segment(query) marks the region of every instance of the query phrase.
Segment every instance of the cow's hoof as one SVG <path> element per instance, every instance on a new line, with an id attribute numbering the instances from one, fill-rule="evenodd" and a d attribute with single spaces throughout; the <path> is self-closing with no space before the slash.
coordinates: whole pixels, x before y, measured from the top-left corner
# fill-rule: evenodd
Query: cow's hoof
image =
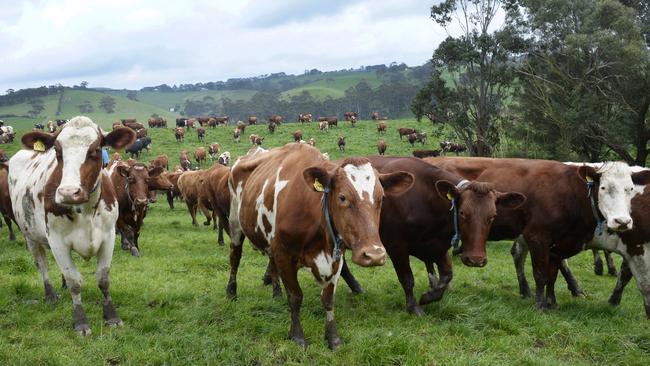
<path id="1" fill-rule="evenodd" d="M 421 307 L 417 305 L 413 305 L 412 307 L 407 307 L 407 312 L 415 315 L 419 317 L 423 316 L 425 314 Z"/>
<path id="2" fill-rule="evenodd" d="M 89 324 L 82 323 L 84 324 L 79 324 L 75 325 L 74 330 L 80 335 L 86 337 L 86 336 L 90 336 L 92 332 L 88 325 Z"/>
<path id="3" fill-rule="evenodd" d="M 134 246 L 133 245 L 130 249 L 132 256 L 137 257 L 141 256 L 140 255 L 138 248 Z"/>
<path id="4" fill-rule="evenodd" d="M 122 242 L 121 245 L 122 250 L 129 250 L 130 246 L 129 248 L 129 245 L 124 242 Z"/>
<path id="5" fill-rule="evenodd" d="M 272 296 L 274 298 L 281 298 L 282 296 L 282 291 L 280 287 L 281 286 L 274 286 Z"/>
<path id="6" fill-rule="evenodd" d="M 56 304 L 58 301 L 60 297 L 61 296 L 55 293 L 48 293 L 50 294 L 46 294 L 45 298 L 48 304 Z"/>
<path id="7" fill-rule="evenodd" d="M 117 318 L 113 318 L 108 320 L 106 320 L 105 325 L 108 327 L 123 327 L 123 322 L 118 316 Z"/>
<path id="8" fill-rule="evenodd" d="M 303 336 L 301 335 L 296 336 L 292 335 L 290 335 L 289 338 L 295 343 L 302 348 L 306 348 L 307 347 L 307 343 Z"/>
<path id="9" fill-rule="evenodd" d="M 202 224 L 205 226 L 209 226 L 210 225 L 210 221 L 206 221 Z"/>
<path id="10" fill-rule="evenodd" d="M 522 286 L 520 284 L 520 294 L 521 298 L 530 298 L 531 296 L 530 287 L 529 289 L 528 285 Z"/>
<path id="11" fill-rule="evenodd" d="M 235 282 L 230 282 L 227 286 L 226 291 L 226 295 L 229 299 L 233 300 L 236 299 L 236 295 L 237 285 Z"/>
<path id="12" fill-rule="evenodd" d="M 271 275 L 267 273 L 267 274 L 264 275 L 262 279 L 263 281 L 263 285 L 266 286 L 270 285 L 272 283 L 272 279 Z"/>
<path id="13" fill-rule="evenodd" d="M 12 241 L 16 241 L 16 237 L 14 233 L 13 232 L 11 233 L 10 234 L 9 240 Z"/>
<path id="14" fill-rule="evenodd" d="M 444 292 L 444 290 L 437 289 L 428 292 L 422 295 L 419 301 L 419 305 L 423 306 L 432 302 L 436 302 L 441 300 L 443 296 Z"/>
<path id="15" fill-rule="evenodd" d="M 616 269 L 614 268 L 608 268 L 608 275 L 616 277 L 618 276 L 618 273 Z"/>
<path id="16" fill-rule="evenodd" d="M 219 241 L 218 242 L 219 247 L 220 246 L 224 246 L 225 244 L 223 240 Z"/>
<path id="17" fill-rule="evenodd" d="M 356 295 L 364 294 L 365 293 L 365 289 L 359 285 L 355 285 L 357 286 L 353 286 L 350 288 L 353 294 Z"/>
<path id="18" fill-rule="evenodd" d="M 343 342 L 340 337 L 335 337 L 335 338 L 327 340 L 329 349 L 333 351 L 343 344 Z"/>
<path id="19" fill-rule="evenodd" d="M 621 298 L 620 294 L 614 293 L 610 296 L 610 297 L 608 301 L 611 306 L 616 306 L 620 305 L 621 299 Z"/>
<path id="20" fill-rule="evenodd" d="M 603 266 L 602 262 L 597 262 L 595 263 L 594 264 L 594 273 L 599 276 L 603 275 Z"/>

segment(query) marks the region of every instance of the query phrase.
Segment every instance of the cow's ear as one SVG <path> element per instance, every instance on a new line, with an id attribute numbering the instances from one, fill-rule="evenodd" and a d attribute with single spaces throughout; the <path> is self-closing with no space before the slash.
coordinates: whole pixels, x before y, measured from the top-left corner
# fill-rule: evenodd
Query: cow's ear
<path id="1" fill-rule="evenodd" d="M 327 187 L 327 189 L 331 188 L 332 177 L 333 175 L 325 169 L 318 166 L 307 168 L 303 171 L 303 176 L 306 183 L 310 188 L 317 192 L 323 192 Z"/>
<path id="2" fill-rule="evenodd" d="M 122 149 L 132 144 L 136 137 L 136 133 L 132 129 L 128 128 L 118 128 L 109 133 L 105 135 L 102 141 L 102 146 L 109 146 L 112 148 L 117 150 Z"/>
<path id="3" fill-rule="evenodd" d="M 130 168 L 129 166 L 121 165 L 121 164 L 116 167 L 116 168 L 119 174 L 123 177 L 128 177 Z"/>
<path id="4" fill-rule="evenodd" d="M 650 184 L 650 170 L 644 170 L 642 171 L 633 173 L 631 177 L 634 184 L 639 185 L 645 185 Z"/>
<path id="5" fill-rule="evenodd" d="M 388 195 L 396 195 L 404 192 L 408 190 L 412 187 L 414 180 L 413 175 L 407 172 L 401 171 L 391 173 L 381 174 L 377 175 L 384 190 L 384 193 Z"/>
<path id="6" fill-rule="evenodd" d="M 578 168 L 578 174 L 584 181 L 588 183 L 590 182 L 599 180 L 600 176 L 595 167 L 584 165 Z"/>
<path id="7" fill-rule="evenodd" d="M 438 192 L 439 196 L 450 201 L 459 198 L 460 194 L 458 189 L 455 184 L 446 180 L 440 180 L 435 183 L 436 192 Z"/>
<path id="8" fill-rule="evenodd" d="M 164 169 L 162 167 L 158 166 L 156 167 L 150 168 L 148 171 L 149 176 L 152 177 L 156 177 L 160 175 L 164 172 Z"/>
<path id="9" fill-rule="evenodd" d="M 47 133 L 40 131 L 34 131 L 28 133 L 24 135 L 21 139 L 22 144 L 29 149 L 40 151 L 45 151 L 51 148 L 55 143 L 58 132 L 54 134 Z"/>
<path id="10" fill-rule="evenodd" d="M 515 192 L 509 192 L 505 193 L 497 192 L 497 196 L 496 205 L 500 207 L 511 209 L 515 209 L 521 207 L 526 201 L 527 197 L 521 193 Z"/>

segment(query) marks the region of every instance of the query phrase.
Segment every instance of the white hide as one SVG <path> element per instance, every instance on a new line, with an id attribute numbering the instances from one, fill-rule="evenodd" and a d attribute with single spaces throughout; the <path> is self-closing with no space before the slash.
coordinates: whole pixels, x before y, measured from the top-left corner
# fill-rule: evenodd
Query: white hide
<path id="1" fill-rule="evenodd" d="M 289 181 L 287 180 L 280 180 L 280 173 L 282 169 L 282 165 L 276 173 L 275 183 L 274 184 L 273 203 L 270 209 L 265 206 L 264 203 L 266 187 L 268 186 L 269 181 L 267 178 L 264 183 L 260 195 L 256 198 L 257 221 L 256 231 L 261 231 L 269 244 L 275 235 L 276 223 L 276 215 L 278 207 L 278 197 L 280 192 L 285 188 Z M 267 233 L 265 230 L 263 220 L 265 216 L 272 229 Z"/>
<path id="2" fill-rule="evenodd" d="M 368 194 L 368 199 L 371 204 L 374 204 L 374 190 L 376 182 L 374 171 L 372 166 L 369 162 L 358 167 L 350 164 L 347 165 L 343 168 L 347 177 L 357 192 L 361 200 L 364 201 L 364 192 Z"/>

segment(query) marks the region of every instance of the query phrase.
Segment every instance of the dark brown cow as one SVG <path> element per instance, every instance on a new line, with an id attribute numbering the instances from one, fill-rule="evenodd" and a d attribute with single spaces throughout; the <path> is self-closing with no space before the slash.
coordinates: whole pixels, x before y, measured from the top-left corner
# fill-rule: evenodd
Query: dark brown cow
<path id="1" fill-rule="evenodd" d="M 277 126 L 278 125 L 274 122 L 269 122 L 267 128 L 268 126 L 268 129 L 269 133 L 273 134 L 274 133 Z"/>
<path id="2" fill-rule="evenodd" d="M 171 182 L 162 174 L 164 170 L 162 167 L 157 167 L 147 168 L 144 164 L 136 163 L 132 166 L 117 162 L 115 166 L 109 169 L 111 173 L 111 178 L 117 197 L 119 209 L 119 217 L 116 226 L 122 238 L 122 249 L 130 250 L 133 256 L 139 256 L 139 240 L 140 230 L 147 212 L 149 201 L 149 192 L 152 190 L 171 190 L 173 187 Z"/>
<path id="3" fill-rule="evenodd" d="M 303 131 L 302 130 L 299 130 L 292 132 L 292 136 L 294 140 L 294 142 L 298 142 L 302 140 L 303 135 Z"/>
<path id="4" fill-rule="evenodd" d="M 416 129 L 406 127 L 401 127 L 397 129 L 400 139 L 401 141 L 403 136 L 407 136 L 418 132 Z"/>
<path id="5" fill-rule="evenodd" d="M 378 122 L 376 126 L 377 126 L 377 132 L 381 134 L 385 134 L 387 130 L 387 123 L 383 121 L 379 122 Z"/>
<path id="6" fill-rule="evenodd" d="M 339 136 L 338 141 L 337 143 L 340 150 L 341 151 L 345 151 L 346 140 L 345 142 L 346 137 L 342 136 Z"/>
<path id="7" fill-rule="evenodd" d="M 5 152 L 0 149 L 0 212 L 8 229 L 10 241 L 15 241 L 16 239 L 12 224 L 15 220 L 12 208 L 11 199 L 9 195 L 8 172 L 7 158 Z M 2 227 L 2 223 L 0 221 L 0 228 Z"/>
<path id="8" fill-rule="evenodd" d="M 176 127 L 174 131 L 175 139 L 176 137 L 176 142 L 182 142 L 184 139 L 185 132 L 185 128 L 181 127 Z"/>
<path id="9" fill-rule="evenodd" d="M 166 192 L 167 199 L 170 209 L 174 209 L 174 205 L 173 202 L 174 198 L 181 197 L 181 193 L 178 187 L 178 179 L 184 171 L 180 167 L 171 172 L 166 172 L 162 174 L 173 184 L 172 189 Z"/>
<path id="10" fill-rule="evenodd" d="M 198 128 L 197 129 L 197 134 L 199 142 L 203 142 L 204 140 L 206 131 L 205 128 L 201 127 L 200 127 Z"/>
<path id="11" fill-rule="evenodd" d="M 372 120 L 375 121 L 379 120 L 379 113 L 377 112 L 372 112 L 371 117 Z"/>
<path id="12" fill-rule="evenodd" d="M 324 117 L 319 117 L 318 120 L 320 122 L 326 122 L 328 123 L 329 127 L 338 126 L 338 117 L 334 116 L 328 116 Z"/>
<path id="13" fill-rule="evenodd" d="M 333 349 L 342 343 L 336 329 L 333 308 L 334 295 L 346 247 L 352 250 L 352 261 L 362 266 L 384 265 L 385 253 L 378 231 L 380 209 L 384 195 L 398 194 L 410 188 L 414 179 L 410 174 L 401 172 L 385 175 L 378 175 L 367 160 L 362 158 L 350 158 L 338 165 L 324 158 L 320 151 L 306 144 L 292 143 L 283 147 L 241 158 L 233 167 L 229 179 L 229 189 L 231 193 L 230 227 L 231 241 L 231 274 L 226 293 L 233 298 L 236 294 L 236 276 L 242 252 L 243 234 L 259 250 L 270 255 L 270 269 L 278 274 L 285 286 L 291 313 L 290 339 L 302 346 L 306 344 L 300 320 L 300 309 L 302 301 L 302 291 L 298 282 L 297 272 L 300 267 L 308 267 L 322 288 L 321 302 L 326 312 L 325 334 L 329 347 Z"/>
<path id="14" fill-rule="evenodd" d="M 378 142 L 377 147 L 379 155 L 385 155 L 386 149 L 387 149 L 387 145 L 384 139 L 380 139 Z"/>
<path id="15" fill-rule="evenodd" d="M 194 155 L 194 157 L 197 162 L 198 166 L 202 166 L 206 159 L 207 154 L 205 148 L 203 147 L 199 147 L 195 150 Z"/>
<path id="16" fill-rule="evenodd" d="M 205 206 L 201 204 L 200 195 L 200 187 L 203 181 L 201 178 L 206 171 L 202 170 L 197 171 L 191 171 L 185 172 L 178 178 L 177 183 L 180 193 L 188 208 L 192 221 L 192 226 L 198 226 L 198 222 L 196 220 L 197 209 L 200 208 L 207 220 L 204 225 L 209 226 L 212 218 L 212 213 Z"/>
<path id="17" fill-rule="evenodd" d="M 453 240 L 461 239 L 467 248 L 462 259 L 463 264 L 470 266 L 483 266 L 488 262 L 484 252 L 480 255 L 469 255 L 475 251 L 480 253 L 485 244 L 497 211 L 511 211 L 526 202 L 526 197 L 519 193 L 512 192 L 504 193 L 497 191 L 491 184 L 468 181 L 459 176 L 433 166 L 417 158 L 385 157 L 372 156 L 367 158 L 382 175 L 404 170 L 415 177 L 413 187 L 402 195 L 385 197 L 381 212 L 380 235 L 406 296 L 406 310 L 422 316 L 423 312 L 416 302 L 413 294 L 414 278 L 410 267 L 409 256 L 413 256 L 425 262 L 430 276 L 430 291 L 422 295 L 419 302 L 420 306 L 441 299 L 452 278 L 452 262 L 448 252 Z M 453 206 L 458 212 L 458 237 L 455 239 Z M 356 283 L 350 273 L 343 273 L 347 283 Z M 435 277 L 433 262 L 438 266 L 439 278 Z"/>
<path id="18" fill-rule="evenodd" d="M 228 125 L 229 123 L 229 116 L 216 116 L 218 117 L 213 117 L 216 121 L 217 125 Z"/>
<path id="19" fill-rule="evenodd" d="M 169 159 L 167 155 L 165 154 L 160 154 L 162 155 L 158 155 L 155 159 L 151 161 L 151 167 L 160 167 L 164 169 L 169 170 Z"/>
<path id="20" fill-rule="evenodd" d="M 179 155 L 179 160 L 181 168 L 185 171 L 187 171 L 191 169 L 191 161 L 189 157 L 189 153 L 185 150 L 182 150 Z"/>
<path id="21" fill-rule="evenodd" d="M 213 117 L 210 117 L 208 120 L 207 125 L 212 128 L 216 128 L 218 124 L 217 120 Z"/>
<path id="22" fill-rule="evenodd" d="M 278 125 L 282 124 L 283 120 L 283 117 L 279 115 L 271 115 L 268 120 L 269 123 L 272 122 L 276 123 Z"/>
<path id="23" fill-rule="evenodd" d="M 205 127 L 209 125 L 209 122 L 212 117 L 197 117 L 196 119 L 200 127 Z"/>
<path id="24" fill-rule="evenodd" d="M 413 150 L 412 154 L 413 154 L 414 157 L 421 158 L 432 157 L 436 157 L 440 156 L 441 152 L 440 150 Z"/>
<path id="25" fill-rule="evenodd" d="M 148 120 L 148 124 L 149 128 L 166 128 L 167 126 L 167 122 L 164 118 L 158 117 L 150 117 Z"/>
<path id="26" fill-rule="evenodd" d="M 250 116 L 248 119 L 248 124 L 251 125 L 256 125 L 258 121 L 258 118 L 255 116 Z"/>
<path id="27" fill-rule="evenodd" d="M 220 144 L 218 143 L 212 143 L 208 148 L 208 155 L 210 156 L 211 160 L 215 160 L 218 156 L 220 149 Z"/>
<path id="28" fill-rule="evenodd" d="M 541 160 L 473 158 L 426 158 L 427 162 L 469 179 L 491 182 L 497 189 L 518 191 L 527 196 L 527 204 L 510 212 L 500 210 L 491 230 L 489 240 L 519 239 L 524 241 L 530 249 L 536 288 L 536 306 L 540 309 L 557 307 L 554 289 L 555 281 L 563 259 L 571 257 L 581 251 L 584 244 L 594 237 L 597 221 L 592 210 L 592 202 L 597 207 L 599 217 L 606 218 L 601 224 L 611 231 L 625 231 L 631 229 L 632 221 L 629 211 L 633 185 L 650 182 L 650 173 L 631 173 L 630 167 L 623 163 L 609 163 L 606 169 L 598 169 L 588 166 L 571 166 L 557 162 Z M 531 296 L 526 282 L 520 282 L 520 293 L 524 296 Z M 588 181 L 592 181 L 595 187 L 602 187 L 590 193 Z M 485 247 L 468 255 L 484 255 Z"/>

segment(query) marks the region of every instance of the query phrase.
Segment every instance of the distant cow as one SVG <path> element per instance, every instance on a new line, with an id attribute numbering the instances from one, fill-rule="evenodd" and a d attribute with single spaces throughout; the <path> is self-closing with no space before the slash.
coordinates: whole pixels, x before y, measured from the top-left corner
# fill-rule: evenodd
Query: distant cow
<path id="1" fill-rule="evenodd" d="M 319 130 L 322 132 L 328 132 L 329 130 L 329 123 L 326 121 L 323 121 L 319 122 Z"/>
<path id="2" fill-rule="evenodd" d="M 146 149 L 149 150 L 151 142 L 151 138 L 147 137 L 143 137 L 145 138 L 140 138 L 135 140 L 134 143 L 125 149 L 125 152 L 130 154 L 131 158 L 139 159 L 141 152 Z"/>
<path id="3" fill-rule="evenodd" d="M 387 130 L 387 123 L 383 121 L 379 121 L 381 122 L 378 122 L 376 126 L 377 126 L 377 132 L 381 134 L 385 134 Z"/>
<path id="4" fill-rule="evenodd" d="M 197 132 L 198 140 L 203 143 L 205 135 L 206 131 L 205 128 L 201 127 L 199 127 L 198 129 L 197 127 Z"/>
<path id="5" fill-rule="evenodd" d="M 258 117 L 254 116 L 250 116 L 248 119 L 248 124 L 251 125 L 256 125 L 258 121 Z"/>
<path id="6" fill-rule="evenodd" d="M 45 126 L 41 123 L 37 123 L 39 124 L 34 124 L 34 128 L 40 130 L 44 130 Z"/>
<path id="7" fill-rule="evenodd" d="M 179 127 L 185 127 L 187 126 L 187 122 L 188 118 L 176 118 L 176 126 Z"/>
<path id="8" fill-rule="evenodd" d="M 397 130 L 401 141 L 403 136 L 407 136 L 414 133 L 418 132 L 418 131 L 412 128 L 402 127 L 398 128 Z"/>
<path id="9" fill-rule="evenodd" d="M 167 121 L 164 119 L 160 117 L 152 117 L 148 119 L 148 124 L 149 128 L 166 128 L 167 126 Z"/>
<path id="10" fill-rule="evenodd" d="M 167 155 L 165 154 L 160 154 L 162 155 L 158 155 L 155 159 L 151 161 L 151 167 L 160 167 L 164 169 L 169 170 L 169 159 Z"/>
<path id="11" fill-rule="evenodd" d="M 312 114 L 308 113 L 304 114 L 302 113 L 298 115 L 298 122 L 303 123 L 308 123 L 312 121 Z"/>
<path id="12" fill-rule="evenodd" d="M 183 127 L 176 127 L 174 131 L 175 138 L 177 143 L 182 142 L 184 139 L 185 132 L 185 128 Z"/>
<path id="13" fill-rule="evenodd" d="M 320 122 L 326 121 L 330 127 L 338 126 L 338 117 L 334 116 L 327 116 L 325 117 L 319 117 L 318 120 Z"/>
<path id="14" fill-rule="evenodd" d="M 211 160 L 214 160 L 217 156 L 220 150 L 220 144 L 216 143 L 212 143 L 208 148 L 208 155 L 210 156 Z"/>
<path id="15" fill-rule="evenodd" d="M 189 128 L 195 128 L 197 123 L 197 119 L 195 118 L 191 118 L 186 121 L 186 127 Z"/>
<path id="16" fill-rule="evenodd" d="M 179 155 L 179 159 L 180 165 L 183 171 L 186 171 L 191 170 L 191 165 L 192 167 L 191 161 L 189 158 L 189 154 L 186 150 L 182 150 Z"/>
<path id="17" fill-rule="evenodd" d="M 274 122 L 269 122 L 267 128 L 268 126 L 268 129 L 269 133 L 273 134 L 274 133 L 277 126 L 278 125 Z"/>
<path id="18" fill-rule="evenodd" d="M 66 119 L 57 119 L 55 120 L 58 127 L 60 127 L 66 124 L 69 121 Z"/>
<path id="19" fill-rule="evenodd" d="M 249 139 L 252 145 L 256 145 L 261 146 L 264 139 L 264 137 L 259 136 L 255 134 L 251 134 L 249 137 Z"/>
<path id="20" fill-rule="evenodd" d="M 302 140 L 303 135 L 303 131 L 302 130 L 298 130 L 293 132 L 292 133 L 292 137 L 293 135 L 294 142 L 300 142 L 298 141 Z"/>
<path id="21" fill-rule="evenodd" d="M 241 132 L 242 134 L 245 133 L 245 130 L 247 126 L 243 121 L 237 121 L 236 126 Z"/>
<path id="22" fill-rule="evenodd" d="M 15 234 L 13 230 L 12 221 L 15 222 L 15 220 L 11 203 L 11 199 L 9 193 L 8 172 L 7 157 L 4 151 L 0 150 L 0 213 L 2 216 L 9 232 L 9 241 L 15 241 L 16 239 Z M 0 223 L 0 229 L 2 226 L 1 221 Z"/>
<path id="23" fill-rule="evenodd" d="M 412 153 L 414 157 L 421 158 L 431 157 L 435 157 L 440 156 L 441 151 L 439 150 L 414 150 Z"/>
<path id="24" fill-rule="evenodd" d="M 353 116 L 355 119 L 358 118 L 358 113 L 356 112 L 345 112 L 344 116 L 346 121 L 352 121 Z"/>
<path id="25" fill-rule="evenodd" d="M 450 142 L 448 141 L 444 141 L 440 143 L 441 150 L 444 155 L 446 152 L 454 152 L 456 155 L 467 150 L 467 147 L 463 144 Z"/>
<path id="26" fill-rule="evenodd" d="M 345 151 L 346 139 L 347 138 L 343 136 L 339 136 L 338 141 L 337 143 L 340 150 L 341 151 Z"/>
<path id="27" fill-rule="evenodd" d="M 240 143 L 241 134 L 242 132 L 239 128 L 235 128 L 233 131 L 233 138 L 236 143 Z"/>
<path id="28" fill-rule="evenodd" d="M 378 112 L 374 112 L 371 114 L 371 118 L 374 122 L 375 121 L 379 120 L 379 114 Z"/>
<path id="29" fill-rule="evenodd" d="M 199 126 L 204 127 L 208 126 L 210 121 L 211 117 L 197 117 L 196 119 L 199 125 Z"/>
<path id="30" fill-rule="evenodd" d="M 147 136 L 148 134 L 148 130 L 146 128 L 136 129 L 136 137 L 139 138 L 143 138 Z"/>
<path id="31" fill-rule="evenodd" d="M 198 147 L 195 151 L 194 153 L 194 157 L 197 162 L 198 166 L 202 166 L 206 159 L 206 151 L 204 147 Z"/>
<path id="32" fill-rule="evenodd" d="M 217 125 L 228 125 L 229 123 L 229 116 L 220 116 L 212 118 L 215 120 Z"/>
<path id="33" fill-rule="evenodd" d="M 351 116 L 349 121 L 351 122 L 351 126 L 354 127 L 356 127 L 357 119 L 357 117 L 355 116 Z"/>
<path id="34" fill-rule="evenodd" d="M 47 125 L 47 129 L 49 133 L 53 133 L 56 132 L 57 128 L 57 125 L 53 122 L 55 121 L 48 121 Z"/>
<path id="35" fill-rule="evenodd" d="M 222 165 L 227 166 L 230 164 L 231 156 L 230 152 L 226 151 L 225 152 L 219 155 L 217 162 Z"/>
<path id="36" fill-rule="evenodd" d="M 129 129 L 121 128 L 104 135 L 98 126 L 87 117 L 74 117 L 56 135 L 42 132 L 31 132 L 22 136 L 22 143 L 26 148 L 16 153 L 9 162 L 9 190 L 16 221 L 34 258 L 44 284 L 47 301 L 54 302 L 58 299 L 49 281 L 45 248 L 50 248 L 67 284 L 73 300 L 73 328 L 80 334 L 86 336 L 91 334 L 81 300 L 82 277 L 75 265 L 72 255 L 73 250 L 87 261 L 97 255 L 96 279 L 103 296 L 103 316 L 108 326 L 119 326 L 123 324 L 113 305 L 109 290 L 109 276 L 115 239 L 115 226 L 119 215 L 116 202 L 116 196 L 110 178 L 102 168 L 102 146 L 109 146 L 114 149 L 121 149 L 131 144 L 135 138 L 135 133 Z"/>
<path id="37" fill-rule="evenodd" d="M 387 145 L 384 139 L 380 139 L 378 142 L 377 147 L 379 155 L 385 155 L 386 149 L 387 149 Z"/>
<path id="38" fill-rule="evenodd" d="M 270 124 L 270 122 L 272 122 L 276 123 L 278 125 L 282 124 L 283 120 L 283 117 L 279 115 L 271 115 L 268 120 Z"/>

